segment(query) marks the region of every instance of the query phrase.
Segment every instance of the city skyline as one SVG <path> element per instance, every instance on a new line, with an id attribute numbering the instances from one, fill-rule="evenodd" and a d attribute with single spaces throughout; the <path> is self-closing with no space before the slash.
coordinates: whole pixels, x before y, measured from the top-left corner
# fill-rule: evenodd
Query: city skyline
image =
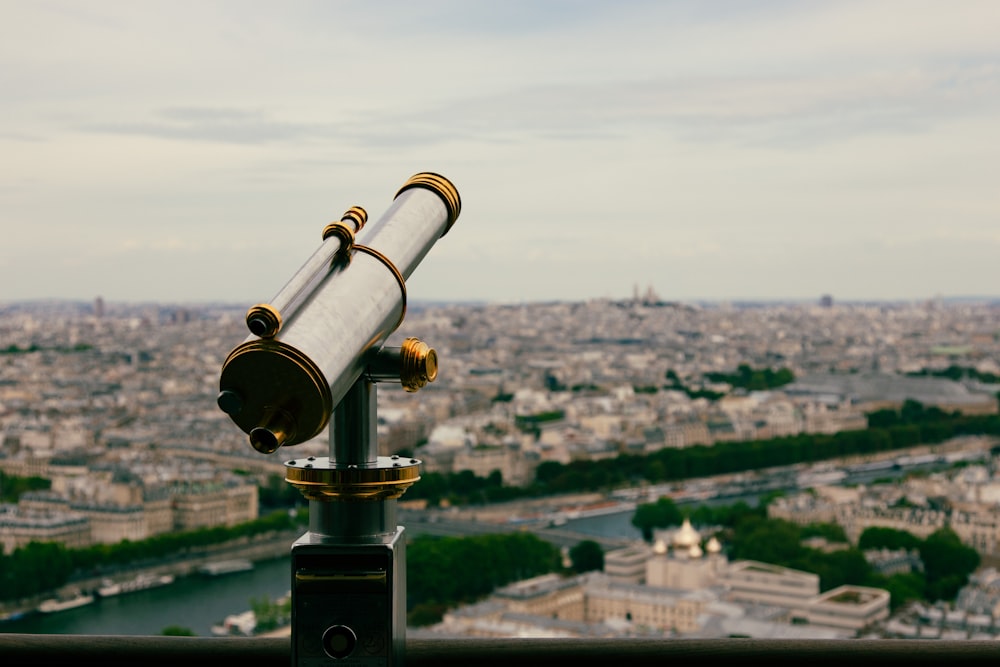
<path id="1" fill-rule="evenodd" d="M 317 246 L 322 228 L 354 204 L 379 217 L 404 181 L 418 171 L 437 171 L 452 180 L 462 196 L 462 216 L 407 282 L 410 300 L 508 302 L 626 298 L 650 288 L 664 301 L 814 301 L 829 293 L 838 302 L 987 296 L 1000 293 L 1000 205 L 989 167 L 1000 157 L 995 137 L 1000 129 L 1000 6 L 990 2 L 682 3 L 623 2 L 403 3 L 214 3 L 193 8 L 166 2 L 81 5 L 57 0 L 46 4 L 5 2 L 0 36 L 0 73 L 6 100 L 0 111 L 0 216 L 5 234 L 0 250 L 0 302 L 53 299 L 118 302 L 257 303 L 271 298 Z"/>

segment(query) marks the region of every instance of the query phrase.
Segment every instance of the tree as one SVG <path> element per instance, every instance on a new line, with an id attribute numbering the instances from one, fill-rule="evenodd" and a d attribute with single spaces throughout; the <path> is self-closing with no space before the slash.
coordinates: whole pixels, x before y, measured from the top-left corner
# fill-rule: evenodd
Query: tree
<path id="1" fill-rule="evenodd" d="M 790 564 L 792 568 L 815 573 L 820 576 L 820 587 L 823 592 L 844 584 L 865 585 L 870 581 L 872 574 L 871 567 L 860 551 L 856 549 L 843 549 L 828 553 L 808 548 L 801 559 Z"/>
<path id="2" fill-rule="evenodd" d="M 162 629 L 161 635 L 166 636 L 197 636 L 190 628 L 178 625 L 169 625 Z"/>
<path id="3" fill-rule="evenodd" d="M 927 585 L 927 597 L 932 600 L 952 600 L 957 594 L 959 589 L 967 583 L 968 577 L 980 564 L 979 554 L 972 548 L 962 544 L 959 537 L 951 528 L 946 526 L 929 535 L 919 547 L 920 557 L 923 562 Z"/>
<path id="4" fill-rule="evenodd" d="M 705 526 L 720 526 L 732 528 L 749 517 L 760 519 L 766 517 L 766 503 L 762 503 L 755 507 L 752 507 L 742 500 L 730 505 L 698 505 L 691 513 L 690 518 L 693 524 Z"/>
<path id="5" fill-rule="evenodd" d="M 411 612 L 419 605 L 431 605 L 423 609 L 422 614 L 435 605 L 451 606 L 455 604 L 474 601 L 511 582 L 559 570 L 560 551 L 552 544 L 531 533 L 517 532 L 508 534 L 487 534 L 459 538 L 418 535 L 407 545 L 407 602 Z"/>
<path id="6" fill-rule="evenodd" d="M 681 524 L 683 517 L 673 500 L 667 497 L 661 497 L 654 503 L 639 504 L 630 522 L 642 532 L 644 539 L 648 542 L 652 541 L 653 528 L 665 528 Z"/>
<path id="7" fill-rule="evenodd" d="M 926 581 L 922 573 L 905 572 L 894 574 L 882 581 L 876 579 L 872 582 L 874 586 L 888 590 L 890 594 L 890 607 L 894 612 L 908 602 L 925 599 Z"/>
<path id="8" fill-rule="evenodd" d="M 43 490 L 48 490 L 51 486 L 51 480 L 36 476 L 23 477 L 12 475 L 8 475 L 0 470 L 0 502 L 7 502 L 16 503 L 22 493 L 30 491 Z"/>
<path id="9" fill-rule="evenodd" d="M 824 538 L 829 542 L 847 543 L 849 540 L 842 526 L 836 523 L 811 523 L 802 528 L 801 538 L 818 537 Z"/>
<path id="10" fill-rule="evenodd" d="M 796 524 L 780 519 L 755 519 L 749 518 L 740 525 L 731 543 L 731 558 L 753 560 L 790 567 L 805 556 L 806 548 L 801 545 L 801 530 Z"/>
<path id="11" fill-rule="evenodd" d="M 15 598 L 53 590 L 65 584 L 73 570 L 72 560 L 68 551 L 62 544 L 54 542 L 37 542 L 33 541 L 14 550 L 8 561 L 10 568 L 9 574 L 11 587 L 4 590 L 0 596 L 8 598 Z"/>
<path id="12" fill-rule="evenodd" d="M 921 540 L 911 533 L 905 531 L 884 527 L 873 526 L 865 529 L 861 534 L 858 541 L 858 549 L 864 550 L 885 548 L 891 550 L 903 549 L 907 550 L 916 549 L 920 546 Z"/>
<path id="13" fill-rule="evenodd" d="M 572 568 L 575 572 L 580 573 L 591 571 L 599 571 L 603 570 L 604 564 L 604 551 L 598 542 L 591 540 L 583 540 L 569 550 L 569 556 L 572 563 Z"/>
<path id="14" fill-rule="evenodd" d="M 285 625 L 290 621 L 291 607 L 291 602 L 290 598 L 280 602 L 273 601 L 266 597 L 252 597 L 249 602 L 256 620 L 255 631 L 260 632 L 267 632 Z"/>

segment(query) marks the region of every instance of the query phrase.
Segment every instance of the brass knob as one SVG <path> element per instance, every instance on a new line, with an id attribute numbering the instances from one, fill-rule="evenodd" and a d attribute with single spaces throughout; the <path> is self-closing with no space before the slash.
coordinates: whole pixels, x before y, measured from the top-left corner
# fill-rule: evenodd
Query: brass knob
<path id="1" fill-rule="evenodd" d="M 425 343 L 416 338 L 406 338 L 403 343 L 400 350 L 401 359 L 400 380 L 404 389 L 409 392 L 415 392 L 430 382 L 436 379 L 438 368 L 437 356 L 436 351 Z"/>

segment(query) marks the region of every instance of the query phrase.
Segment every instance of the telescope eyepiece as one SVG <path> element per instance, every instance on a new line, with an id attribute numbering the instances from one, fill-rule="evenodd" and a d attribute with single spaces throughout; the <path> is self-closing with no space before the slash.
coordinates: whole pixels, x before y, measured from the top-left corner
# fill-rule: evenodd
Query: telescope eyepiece
<path id="1" fill-rule="evenodd" d="M 252 317 L 247 322 L 249 330 L 254 334 L 258 336 L 264 336 L 268 329 L 266 323 L 262 318 L 256 317 Z"/>
<path id="2" fill-rule="evenodd" d="M 262 338 L 272 338 L 277 334 L 281 326 L 282 320 L 280 313 L 270 304 L 257 304 L 249 309 L 246 315 L 246 323 L 250 331 L 255 335 Z"/>
<path id="3" fill-rule="evenodd" d="M 249 439 L 251 446 L 257 451 L 264 454 L 271 454 L 278 450 L 283 444 L 295 435 L 295 422 L 293 418 L 287 411 L 276 408 L 268 408 L 265 417 L 260 425 L 250 430 Z"/>
<path id="4" fill-rule="evenodd" d="M 277 436 L 268 429 L 260 427 L 253 428 L 248 436 L 252 447 L 257 451 L 264 454 L 272 454 L 280 447 Z"/>

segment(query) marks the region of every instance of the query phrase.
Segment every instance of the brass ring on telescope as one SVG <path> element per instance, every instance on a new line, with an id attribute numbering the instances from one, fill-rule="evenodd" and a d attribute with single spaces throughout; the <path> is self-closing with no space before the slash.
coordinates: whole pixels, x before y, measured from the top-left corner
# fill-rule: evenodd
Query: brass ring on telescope
<path id="1" fill-rule="evenodd" d="M 405 463 L 400 462 L 398 457 L 377 457 L 377 467 L 369 468 L 331 464 L 330 457 L 311 457 L 286 461 L 286 481 L 299 490 L 309 500 L 351 499 L 356 500 L 381 500 L 398 498 L 411 486 L 419 480 L 419 460 L 410 459 Z"/>
<path id="2" fill-rule="evenodd" d="M 400 318 L 394 326 L 393 331 L 401 325 L 405 318 L 407 304 L 407 300 L 405 280 L 402 275 L 388 257 L 370 247 L 360 244 L 354 244 L 353 249 L 368 254 L 377 259 L 387 267 L 396 279 L 400 287 L 402 296 Z"/>
<path id="3" fill-rule="evenodd" d="M 459 216 L 461 209 L 461 201 L 459 193 L 453 184 L 443 176 L 432 172 L 421 172 L 411 177 L 400 189 L 396 194 L 394 198 L 406 190 L 415 187 L 421 187 L 431 190 L 442 199 L 448 212 L 447 227 L 441 235 L 443 237 L 450 229 Z"/>
<path id="4" fill-rule="evenodd" d="M 251 332 L 261 338 L 273 338 L 281 328 L 282 320 L 280 313 L 274 307 L 269 304 L 258 304 L 251 307 L 246 314 L 246 323 Z"/>
<path id="5" fill-rule="evenodd" d="M 342 258 L 350 259 L 350 251 L 354 244 L 355 239 L 354 232 L 346 225 L 342 222 L 335 222 L 327 225 L 323 231 L 323 240 L 325 241 L 331 236 L 336 236 L 340 241 L 340 247 L 334 257 L 335 261 Z"/>
<path id="6" fill-rule="evenodd" d="M 347 258 L 348 262 L 350 258 L 350 251 L 354 244 L 355 236 L 364 226 L 367 220 L 367 212 L 361 206 L 353 206 L 344 213 L 340 221 L 328 224 L 323 230 L 322 238 L 325 242 L 330 236 L 336 236 L 340 241 L 340 248 L 333 259 Z M 348 226 L 347 222 L 353 223 L 353 230 Z"/>
<path id="7" fill-rule="evenodd" d="M 353 206 L 345 212 L 341 219 L 342 222 L 350 221 L 353 222 L 355 227 L 353 231 L 355 234 L 361 231 L 368 219 L 368 215 L 365 209 L 360 206 Z"/>

